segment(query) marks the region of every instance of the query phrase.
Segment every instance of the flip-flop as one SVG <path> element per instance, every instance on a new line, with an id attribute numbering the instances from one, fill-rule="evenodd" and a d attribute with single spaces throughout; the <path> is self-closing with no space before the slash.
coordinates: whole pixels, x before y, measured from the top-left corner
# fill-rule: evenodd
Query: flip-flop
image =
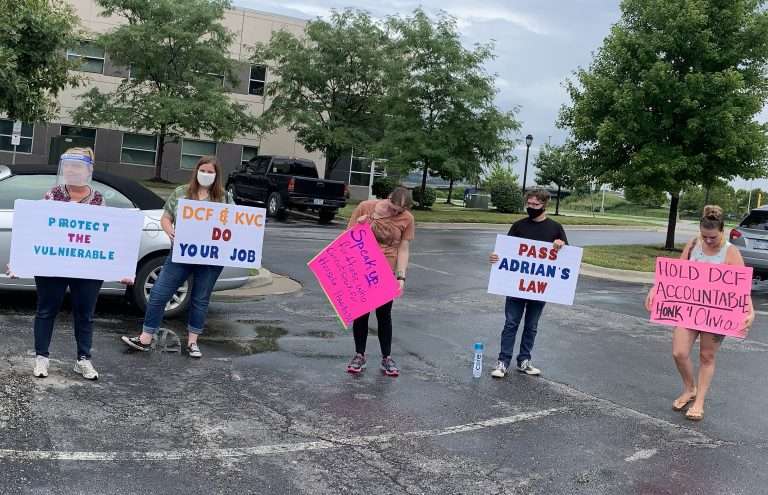
<path id="1" fill-rule="evenodd" d="M 693 395 L 685 401 L 681 403 L 679 400 L 674 401 L 672 407 L 673 410 L 679 412 L 685 410 L 685 409 L 688 405 L 690 403 L 694 401 L 696 397 L 697 396 Z"/>
<path id="2" fill-rule="evenodd" d="M 685 417 L 689 420 L 694 421 L 700 421 L 704 419 L 704 415 L 703 411 L 700 413 L 692 413 L 690 408 L 686 413 Z"/>

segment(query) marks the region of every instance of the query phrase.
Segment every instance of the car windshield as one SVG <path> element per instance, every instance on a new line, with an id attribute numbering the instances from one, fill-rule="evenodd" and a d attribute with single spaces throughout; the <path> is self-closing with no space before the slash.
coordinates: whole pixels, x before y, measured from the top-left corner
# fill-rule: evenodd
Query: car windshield
<path id="1" fill-rule="evenodd" d="M 9 210 L 14 208 L 15 199 L 40 200 L 55 185 L 56 175 L 40 174 L 38 175 L 16 175 L 0 181 L 0 208 Z M 131 200 L 121 193 L 108 185 L 94 181 L 94 188 L 103 194 L 107 206 L 122 208 L 136 208 Z"/>
<path id="2" fill-rule="evenodd" d="M 292 169 L 292 175 L 300 177 L 314 178 L 318 178 L 318 176 L 316 168 L 313 164 L 309 163 L 298 162 L 294 162 Z"/>
<path id="3" fill-rule="evenodd" d="M 753 210 L 741 223 L 740 226 L 747 229 L 760 230 L 768 230 L 768 211 Z"/>

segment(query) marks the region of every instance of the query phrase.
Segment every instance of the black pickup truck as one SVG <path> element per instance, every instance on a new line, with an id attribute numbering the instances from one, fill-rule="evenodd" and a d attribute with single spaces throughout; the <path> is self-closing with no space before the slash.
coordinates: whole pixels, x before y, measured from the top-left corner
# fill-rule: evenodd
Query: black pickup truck
<path id="1" fill-rule="evenodd" d="M 309 210 L 316 211 L 319 216 L 319 223 L 326 224 L 332 221 L 338 209 L 346 206 L 347 188 L 345 182 L 319 179 L 316 165 L 310 160 L 278 156 L 259 155 L 242 165 L 228 176 L 226 189 L 232 194 L 237 204 L 247 204 L 254 203 L 266 205 L 268 217 L 284 218 L 288 209 L 303 211 Z"/>

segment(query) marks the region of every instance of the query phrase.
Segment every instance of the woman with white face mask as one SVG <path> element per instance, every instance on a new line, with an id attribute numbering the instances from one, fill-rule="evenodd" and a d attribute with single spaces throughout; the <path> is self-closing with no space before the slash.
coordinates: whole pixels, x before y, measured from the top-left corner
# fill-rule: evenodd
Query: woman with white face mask
<path id="1" fill-rule="evenodd" d="M 197 341 L 204 328 L 209 302 L 213 288 L 223 268 L 218 266 L 178 263 L 172 261 L 172 253 L 169 253 L 161 272 L 151 291 L 147 305 L 142 331 L 139 336 L 120 338 L 124 343 L 135 350 L 149 351 L 153 336 L 160 327 L 166 305 L 189 277 L 193 276 L 190 306 L 187 325 L 188 333 L 187 349 L 190 357 L 197 358 L 202 357 Z M 176 213 L 179 199 L 184 199 L 234 204 L 233 198 L 223 189 L 221 167 L 214 156 L 204 156 L 198 162 L 188 184 L 177 187 L 166 202 L 161 222 L 162 228 L 172 241 L 174 240 Z"/>

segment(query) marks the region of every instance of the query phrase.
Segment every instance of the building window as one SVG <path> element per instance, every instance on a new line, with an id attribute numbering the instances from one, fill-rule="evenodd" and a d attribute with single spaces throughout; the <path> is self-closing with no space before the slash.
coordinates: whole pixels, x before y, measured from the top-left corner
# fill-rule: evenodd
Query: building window
<path id="1" fill-rule="evenodd" d="M 13 152 L 14 148 L 12 144 L 13 125 L 15 121 L 6 119 L 0 119 L 0 151 L 6 151 Z M 22 123 L 21 136 L 20 144 L 16 148 L 16 153 L 32 153 L 33 133 L 33 124 Z"/>
<path id="2" fill-rule="evenodd" d="M 76 70 L 86 72 L 102 74 L 104 69 L 105 53 L 104 48 L 97 46 L 94 42 L 88 41 L 84 41 L 79 43 L 76 47 L 67 50 L 67 59 L 79 64 Z"/>
<path id="3" fill-rule="evenodd" d="M 74 137 L 87 139 L 95 141 L 96 137 L 96 129 L 92 128 L 85 128 L 81 127 L 73 126 L 62 125 L 60 135 L 68 137 Z"/>
<path id="4" fill-rule="evenodd" d="M 182 146 L 181 163 L 180 165 L 182 169 L 194 169 L 197 163 L 202 156 L 208 155 L 215 156 L 216 154 L 216 143 L 189 139 L 182 139 Z"/>
<path id="5" fill-rule="evenodd" d="M 368 186 L 370 183 L 373 162 L 370 158 L 362 157 L 352 157 L 348 183 L 351 185 L 364 186 Z M 379 177 L 386 176 L 385 165 L 384 159 L 376 162 L 374 171 L 373 172 L 374 178 Z"/>
<path id="6" fill-rule="evenodd" d="M 252 65 L 250 71 L 249 94 L 253 95 L 264 96 L 264 91 L 266 76 L 266 65 Z"/>
<path id="7" fill-rule="evenodd" d="M 258 147 L 243 146 L 242 149 L 241 162 L 243 165 L 247 163 L 258 155 L 259 149 Z"/>
<path id="8" fill-rule="evenodd" d="M 124 133 L 121 151 L 121 163 L 126 164 L 148 166 L 154 166 L 156 158 L 158 137 L 145 135 Z"/>

